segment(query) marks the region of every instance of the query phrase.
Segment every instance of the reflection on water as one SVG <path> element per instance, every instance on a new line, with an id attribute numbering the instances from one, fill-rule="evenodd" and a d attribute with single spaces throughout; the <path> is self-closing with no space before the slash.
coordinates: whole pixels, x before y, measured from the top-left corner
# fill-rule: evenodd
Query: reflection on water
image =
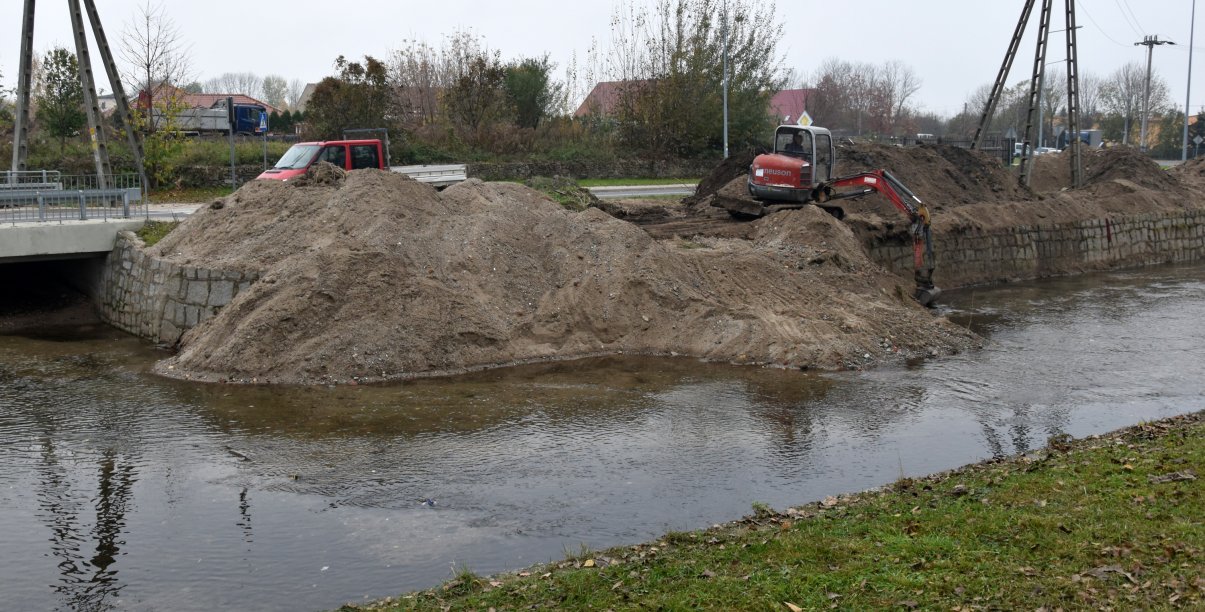
<path id="1" fill-rule="evenodd" d="M 431 585 L 462 564 L 482 574 L 562 557 L 565 550 L 644 540 L 669 530 L 695 528 L 747 514 L 754 500 L 780 507 L 1040 446 L 1053 434 L 1088 435 L 1143 420 L 1199 409 L 1205 396 L 1205 332 L 1195 323 L 1205 315 L 1205 267 L 1147 270 L 949 294 L 945 313 L 992 339 L 987 349 L 910 367 L 831 375 L 717 366 L 684 359 L 609 359 L 528 367 L 384 387 L 254 388 L 191 384 L 148 376 L 145 369 L 161 353 L 120 333 L 94 327 L 0 337 L 0 534 L 8 554 L 0 559 L 0 591 L 13 609 L 316 609 Z"/>

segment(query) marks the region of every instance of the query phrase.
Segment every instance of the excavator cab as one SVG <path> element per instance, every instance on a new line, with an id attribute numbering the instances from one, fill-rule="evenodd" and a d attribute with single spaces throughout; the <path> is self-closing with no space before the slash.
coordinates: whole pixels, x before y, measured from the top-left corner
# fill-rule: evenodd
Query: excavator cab
<path id="1" fill-rule="evenodd" d="M 793 125 L 781 125 L 775 131 L 773 153 L 759 155 L 751 165 L 748 186 L 749 192 L 756 200 L 787 202 L 809 202 L 813 197 L 813 190 L 833 179 L 835 170 L 835 148 L 829 130 L 817 127 Z"/>
<path id="2" fill-rule="evenodd" d="M 829 130 L 812 126 L 782 125 L 777 128 L 775 135 L 774 152 L 807 161 L 813 167 L 812 183 L 824 182 L 833 178 L 835 170 L 835 147 Z"/>

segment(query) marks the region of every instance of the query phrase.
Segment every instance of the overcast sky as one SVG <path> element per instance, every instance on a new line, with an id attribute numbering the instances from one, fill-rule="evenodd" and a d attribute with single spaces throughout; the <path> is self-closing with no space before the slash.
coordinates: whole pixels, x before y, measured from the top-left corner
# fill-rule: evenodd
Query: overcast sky
<path id="1" fill-rule="evenodd" d="M 575 53 L 582 60 L 593 38 L 604 51 L 610 44 L 610 19 L 618 0 L 573 3 L 560 0 L 514 0 L 503 2 L 444 0 L 434 2 L 295 0 L 275 4 L 208 0 L 204 2 L 161 2 L 189 45 L 195 79 L 202 81 L 225 72 L 249 72 L 314 82 L 333 72 L 333 61 L 340 53 L 354 59 L 369 54 L 384 60 L 407 39 L 420 38 L 438 47 L 444 34 L 470 29 L 506 59 L 550 54 L 560 77 Z M 897 59 L 911 66 L 924 81 L 915 101 L 919 108 L 948 116 L 960 111 L 969 94 L 994 80 L 1023 6 L 1023 0 L 844 0 L 779 0 L 776 13 L 764 17 L 785 23 L 788 38 L 778 46 L 791 68 L 808 75 L 826 57 L 874 63 Z M 1154 48 L 1154 70 L 1168 82 L 1174 105 L 1184 108 L 1192 0 L 1081 0 L 1077 6 L 1080 71 L 1105 76 L 1126 62 L 1146 62 L 1146 47 L 1132 45 L 1149 34 L 1178 43 Z M 23 1 L 1 0 L 0 5 L 0 67 L 6 88 L 15 88 Z M 73 47 L 66 3 L 41 1 L 38 5 L 34 44 L 39 53 L 55 46 Z M 95 0 L 111 44 L 118 45 L 121 33 L 145 0 Z M 1026 79 L 1031 69 L 1039 3 L 1009 79 L 1010 83 Z M 1195 57 L 1191 110 L 1195 113 L 1205 105 L 1205 57 Z M 1065 57 L 1063 33 L 1052 34 L 1048 62 Z M 1063 1 L 1056 1 L 1052 29 L 1063 29 Z M 635 5 L 649 0 L 627 0 Z"/>

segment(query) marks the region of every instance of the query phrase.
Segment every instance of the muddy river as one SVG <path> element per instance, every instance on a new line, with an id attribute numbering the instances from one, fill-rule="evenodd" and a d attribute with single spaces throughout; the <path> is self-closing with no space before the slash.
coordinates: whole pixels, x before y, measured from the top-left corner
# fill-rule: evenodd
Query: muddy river
<path id="1" fill-rule="evenodd" d="M 1042 446 L 1052 434 L 1091 435 L 1141 421 L 1202 409 L 1205 393 L 1205 266 L 1146 269 L 946 294 L 943 309 L 991 339 L 985 350 L 903 367 L 827 375 L 707 365 L 686 359 L 610 359 L 499 371 L 463 378 L 380 387 L 254 388 L 191 384 L 148 376 L 148 366 L 163 354 L 147 344 L 97 324 L 0 337 L 0 586 L 4 608 L 113 610 L 322 609 L 434 585 L 462 567 L 484 574 L 562 558 L 570 551 L 644 541 L 667 531 L 699 528 L 750 513 L 754 501 L 778 508 Z"/>

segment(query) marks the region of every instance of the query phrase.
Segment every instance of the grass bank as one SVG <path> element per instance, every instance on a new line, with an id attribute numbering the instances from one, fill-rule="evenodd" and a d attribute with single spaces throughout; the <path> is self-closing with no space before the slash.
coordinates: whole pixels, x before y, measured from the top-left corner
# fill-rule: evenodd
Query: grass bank
<path id="1" fill-rule="evenodd" d="M 833 497 L 781 513 L 757 506 L 753 516 L 698 532 L 671 533 L 654 542 L 582 554 L 517 573 L 486 578 L 465 571 L 440 587 L 346 610 L 689 609 L 699 608 L 768 610 L 871 609 L 981 610 L 992 609 L 1200 609 L 1205 603 L 1205 501 L 1199 476 L 1205 475 L 1205 411 L 1082 440 L 1055 437 L 1047 448 L 1019 457 L 969 466 L 918 480 L 904 479 L 880 491 Z"/>

